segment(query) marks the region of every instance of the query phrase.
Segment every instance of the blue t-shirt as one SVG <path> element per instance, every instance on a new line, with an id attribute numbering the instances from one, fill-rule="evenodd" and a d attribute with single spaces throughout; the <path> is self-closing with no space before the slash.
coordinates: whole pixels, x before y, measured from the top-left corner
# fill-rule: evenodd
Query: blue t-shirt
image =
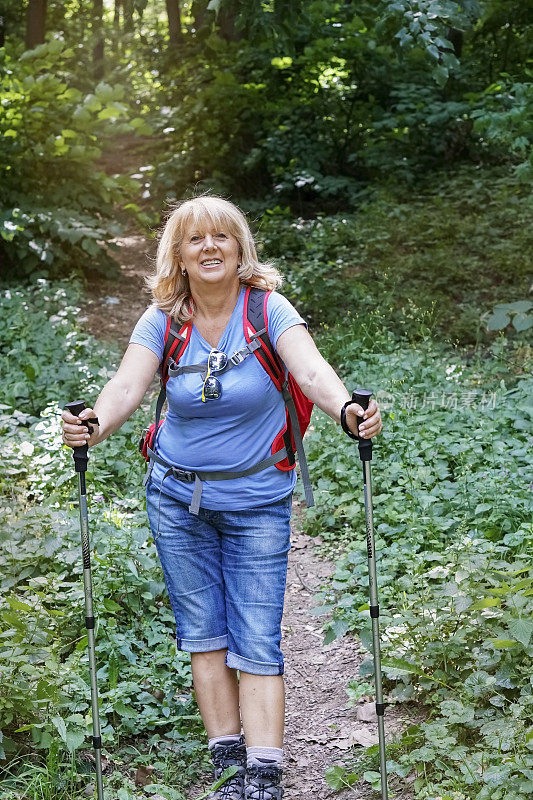
<path id="1" fill-rule="evenodd" d="M 281 394 L 255 356 L 250 354 L 241 364 L 217 376 L 222 386 L 222 395 L 217 399 L 201 401 L 203 380 L 199 372 L 170 377 L 166 385 L 168 409 L 157 438 L 157 452 L 166 462 L 187 469 L 205 471 L 240 471 L 253 466 L 269 456 L 274 439 L 285 426 L 285 406 Z M 292 491 L 296 479 L 295 470 L 283 471 L 273 466 L 245 478 L 203 482 L 201 507 L 215 510 L 241 510 L 280 500 Z M 162 360 L 167 316 L 154 306 L 148 308 L 135 327 L 129 342 L 147 347 Z M 280 335 L 293 325 L 306 324 L 292 305 L 280 294 L 272 291 L 267 302 L 268 333 L 274 348 Z M 216 348 L 229 356 L 246 345 L 243 328 L 243 312 L 245 288 L 243 286 L 231 317 Z M 191 501 L 193 484 L 179 481 L 170 476 L 163 480 L 166 468 L 155 463 L 151 480 L 166 493 L 187 504 Z M 193 325 L 189 343 L 179 362 L 180 366 L 206 362 L 212 348 Z"/>

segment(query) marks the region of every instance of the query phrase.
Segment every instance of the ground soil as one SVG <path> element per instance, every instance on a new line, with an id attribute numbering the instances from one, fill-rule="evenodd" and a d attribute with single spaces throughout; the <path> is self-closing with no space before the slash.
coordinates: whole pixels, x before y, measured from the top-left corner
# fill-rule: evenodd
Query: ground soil
<path id="1" fill-rule="evenodd" d="M 285 752 L 285 800 L 343 800 L 347 798 L 369 800 L 378 796 L 368 785 L 360 782 L 342 791 L 330 790 L 324 778 L 325 769 L 353 757 L 363 748 L 378 741 L 376 721 L 359 719 L 372 711 L 371 698 L 363 699 L 358 707 L 349 707 L 346 686 L 356 674 L 363 656 L 359 643 L 349 635 L 323 647 L 322 619 L 310 613 L 316 605 L 315 592 L 334 570 L 334 565 L 320 556 L 320 542 L 302 533 L 300 508 L 296 502 L 285 603 L 282 646 L 285 657 L 285 677 L 287 693 Z M 120 274 L 117 279 L 96 283 L 88 288 L 83 312 L 86 328 L 96 336 L 125 348 L 134 325 L 149 303 L 149 296 L 144 285 L 144 278 L 151 270 L 156 247 L 155 241 L 132 232 L 117 241 Z M 387 739 L 407 725 L 400 713 L 391 708 L 386 715 Z M 408 788 L 395 786 L 394 798 L 409 798 Z M 208 786 L 207 776 L 206 781 L 191 789 L 191 800 Z"/>

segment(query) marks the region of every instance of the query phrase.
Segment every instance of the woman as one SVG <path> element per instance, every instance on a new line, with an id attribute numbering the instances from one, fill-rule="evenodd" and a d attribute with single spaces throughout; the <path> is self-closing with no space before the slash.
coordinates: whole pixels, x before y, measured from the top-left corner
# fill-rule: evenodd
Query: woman
<path id="1" fill-rule="evenodd" d="M 260 264 L 246 219 L 233 204 L 219 197 L 203 196 L 182 203 L 171 213 L 160 239 L 155 275 L 149 279 L 154 301 L 136 325 L 120 367 L 95 402 L 77 418 L 63 412 L 63 439 L 71 447 L 97 444 L 119 428 L 139 406 L 162 360 L 167 314 L 180 324 L 192 320 L 191 338 L 179 361 L 179 366 L 202 365 L 201 372 L 193 371 L 171 377 L 167 384 L 168 413 L 155 442 L 159 462 L 154 463 L 147 486 L 147 510 L 176 620 L 178 647 L 190 652 L 196 697 L 209 740 L 216 778 L 229 765 L 237 765 L 237 773 L 211 797 L 229 800 L 264 798 L 281 799 L 284 715 L 283 657 L 279 646 L 290 536 L 291 499 L 296 472 L 271 465 L 245 477 L 203 482 L 199 513 L 190 512 L 194 484 L 178 480 L 164 465 L 211 472 L 242 471 L 271 455 L 273 442 L 285 424 L 285 402 L 256 357 L 246 358 L 233 369 L 216 373 L 217 363 L 244 347 L 243 298 L 248 285 L 275 291 L 281 285 L 281 275 L 269 264 Z M 269 337 L 275 349 L 307 397 L 338 422 L 349 394 L 337 375 L 318 352 L 302 318 L 286 299 L 272 291 L 266 306 Z M 366 412 L 355 403 L 345 409 L 347 427 L 357 434 L 357 415 L 365 417 L 359 434 L 373 438 L 382 428 L 379 409 L 373 399 Z M 90 436 L 80 422 L 96 415 L 100 421 Z"/>

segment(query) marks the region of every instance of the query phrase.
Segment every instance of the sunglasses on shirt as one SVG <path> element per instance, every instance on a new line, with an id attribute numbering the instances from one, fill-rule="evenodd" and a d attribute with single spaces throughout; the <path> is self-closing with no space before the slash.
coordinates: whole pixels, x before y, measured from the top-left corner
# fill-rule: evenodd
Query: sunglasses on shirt
<path id="1" fill-rule="evenodd" d="M 210 353 L 207 362 L 207 373 L 202 386 L 202 394 L 201 398 L 203 403 L 207 400 L 218 399 L 222 393 L 222 386 L 220 380 L 215 377 L 213 373 L 219 372 L 225 368 L 228 362 L 228 356 L 219 350 L 213 349 Z"/>

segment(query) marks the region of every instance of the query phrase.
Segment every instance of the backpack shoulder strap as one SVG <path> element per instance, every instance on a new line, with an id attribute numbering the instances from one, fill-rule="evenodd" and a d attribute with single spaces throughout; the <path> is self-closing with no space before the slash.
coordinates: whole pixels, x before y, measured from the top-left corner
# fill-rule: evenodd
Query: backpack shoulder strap
<path id="1" fill-rule="evenodd" d="M 243 322 L 245 339 L 249 343 L 255 339 L 259 340 L 261 346 L 254 353 L 278 390 L 281 391 L 285 382 L 285 369 L 271 342 L 268 331 L 267 302 L 271 292 L 254 287 L 247 287 L 244 300 Z"/>
<path id="2" fill-rule="evenodd" d="M 245 338 L 249 344 L 253 339 L 260 341 L 261 347 L 253 352 L 282 395 L 287 409 L 289 424 L 283 438 L 288 455 L 289 463 L 294 463 L 294 446 L 297 452 L 304 488 L 307 507 L 314 506 L 313 495 L 302 438 L 302 434 L 291 388 L 291 382 L 286 377 L 284 364 L 276 352 L 271 342 L 268 332 L 267 302 L 271 292 L 252 287 L 248 287 L 245 294 L 243 320 Z"/>
<path id="3" fill-rule="evenodd" d="M 192 323 L 190 320 L 183 325 L 178 329 L 174 320 L 168 316 L 166 325 L 164 350 L 161 365 L 161 381 L 165 386 L 169 376 L 168 372 L 169 364 L 171 360 L 177 363 L 188 345 L 192 330 Z"/>
<path id="4" fill-rule="evenodd" d="M 169 376 L 168 372 L 170 360 L 178 362 L 189 342 L 192 330 L 192 322 L 188 321 L 178 330 L 173 319 L 168 316 L 166 325 L 164 350 L 160 368 L 161 386 L 158 398 L 156 403 L 155 424 L 155 429 L 153 449 L 155 449 L 161 414 L 166 398 L 166 386 Z M 151 471 L 151 467 L 149 467 L 146 481 Z"/>

